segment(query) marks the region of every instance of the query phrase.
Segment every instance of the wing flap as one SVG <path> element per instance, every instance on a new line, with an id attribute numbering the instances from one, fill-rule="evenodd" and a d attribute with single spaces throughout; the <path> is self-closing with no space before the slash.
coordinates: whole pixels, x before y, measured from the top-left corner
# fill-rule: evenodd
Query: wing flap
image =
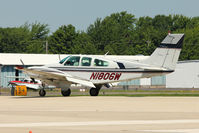
<path id="1" fill-rule="evenodd" d="M 74 83 L 80 84 L 86 86 L 96 88 L 94 84 L 92 82 L 80 79 L 79 79 L 72 77 L 67 77 L 66 75 L 66 80 L 71 82 Z"/>

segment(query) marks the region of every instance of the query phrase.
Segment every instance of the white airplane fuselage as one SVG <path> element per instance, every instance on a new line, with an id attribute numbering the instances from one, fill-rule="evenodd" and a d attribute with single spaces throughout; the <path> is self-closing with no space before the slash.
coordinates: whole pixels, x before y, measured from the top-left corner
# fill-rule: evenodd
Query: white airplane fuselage
<path id="1" fill-rule="evenodd" d="M 30 68 L 39 70 L 44 71 L 42 70 L 46 71 L 46 69 L 55 69 L 60 71 L 70 76 L 80 78 L 80 79 L 92 82 L 94 84 L 104 84 L 116 82 L 126 81 L 135 79 L 144 78 L 161 75 L 166 74 L 173 72 L 173 70 L 165 70 L 162 68 L 157 68 L 153 66 L 150 66 L 146 64 L 140 64 L 139 62 L 148 58 L 150 56 L 113 56 L 105 55 L 107 56 L 97 55 L 71 55 L 74 57 L 79 57 L 80 63 L 76 66 L 67 66 L 63 64 L 53 64 L 40 67 L 30 67 Z M 107 66 L 96 66 L 94 65 L 94 61 L 95 59 L 99 59 L 107 62 L 110 64 Z M 90 66 L 81 66 L 81 60 L 84 58 L 91 58 L 91 62 Z M 67 85 L 61 86 L 63 85 L 60 86 L 60 78 L 58 81 L 51 79 L 50 78 L 48 83 L 47 79 L 45 82 L 48 84 L 52 84 L 53 81 L 56 86 L 62 87 L 62 88 Z M 40 75 L 34 74 L 34 75 L 30 76 L 41 80 L 44 78 Z M 60 74 L 56 71 L 51 70 L 53 71 L 48 71 L 49 73 L 56 74 Z M 124 67 L 126 68 L 120 68 L 122 67 L 117 64 L 121 63 L 126 66 Z M 143 68 L 140 68 L 140 66 L 143 67 Z M 145 69 L 144 68 L 147 68 L 147 70 Z M 72 83 L 67 83 L 70 84 Z"/>

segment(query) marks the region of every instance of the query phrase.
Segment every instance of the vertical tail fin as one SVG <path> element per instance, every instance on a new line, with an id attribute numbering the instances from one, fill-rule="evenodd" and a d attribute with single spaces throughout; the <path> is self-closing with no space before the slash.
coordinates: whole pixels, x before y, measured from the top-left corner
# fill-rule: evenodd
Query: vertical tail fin
<path id="1" fill-rule="evenodd" d="M 149 58 L 142 62 L 153 66 L 164 68 L 170 70 L 174 70 L 180 54 L 182 47 L 184 38 L 184 34 L 168 34 L 165 39 L 161 42 L 160 46 L 157 48 L 156 49 Z"/>

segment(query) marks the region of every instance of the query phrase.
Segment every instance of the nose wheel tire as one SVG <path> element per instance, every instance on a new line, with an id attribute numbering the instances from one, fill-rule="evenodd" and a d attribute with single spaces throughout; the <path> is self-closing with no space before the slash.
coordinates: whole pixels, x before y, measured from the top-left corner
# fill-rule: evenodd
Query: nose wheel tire
<path id="1" fill-rule="evenodd" d="M 93 96 L 98 96 L 99 92 L 99 89 L 95 88 L 91 88 L 90 91 L 90 95 Z"/>
<path id="2" fill-rule="evenodd" d="M 71 89 L 63 90 L 65 89 L 61 90 L 61 94 L 64 96 L 70 96 L 71 92 Z"/>
<path id="3" fill-rule="evenodd" d="M 46 95 L 46 91 L 42 89 L 39 91 L 39 95 L 42 97 L 44 97 Z"/>

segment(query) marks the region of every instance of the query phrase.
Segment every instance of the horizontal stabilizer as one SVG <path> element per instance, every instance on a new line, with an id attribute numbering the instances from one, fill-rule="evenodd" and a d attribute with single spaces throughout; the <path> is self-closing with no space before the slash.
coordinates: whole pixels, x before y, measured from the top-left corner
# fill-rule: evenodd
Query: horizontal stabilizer
<path id="1" fill-rule="evenodd" d="M 182 46 L 184 38 L 184 34 L 168 34 L 165 38 L 161 43 L 159 47 L 164 48 L 182 48 Z"/>

